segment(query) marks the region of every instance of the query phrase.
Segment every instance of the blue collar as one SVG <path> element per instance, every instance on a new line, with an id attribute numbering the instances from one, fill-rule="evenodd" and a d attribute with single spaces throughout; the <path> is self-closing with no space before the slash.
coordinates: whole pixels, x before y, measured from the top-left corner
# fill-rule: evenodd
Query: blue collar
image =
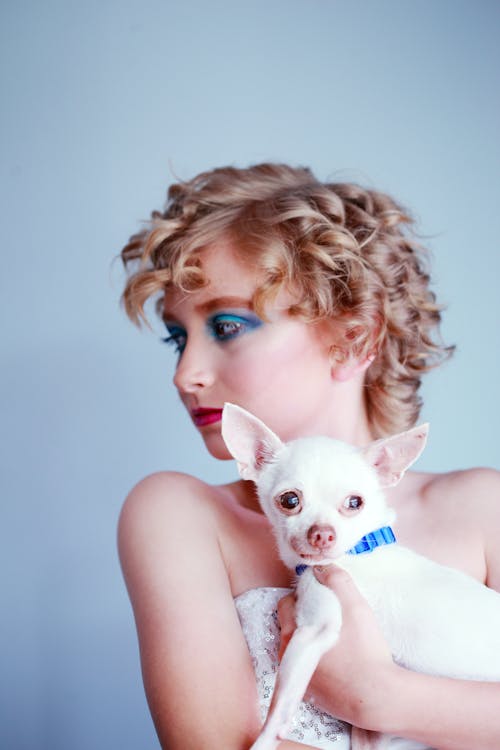
<path id="1" fill-rule="evenodd" d="M 353 547 L 351 549 L 347 550 L 345 554 L 355 555 L 370 552 L 377 547 L 394 543 L 396 539 L 392 529 L 388 526 L 385 526 L 366 535 Z"/>
<path id="2" fill-rule="evenodd" d="M 377 547 L 394 543 L 396 540 L 395 536 L 392 530 L 389 526 L 385 526 L 366 535 L 359 540 L 357 544 L 345 552 L 345 554 L 355 555 L 370 552 Z M 309 566 L 304 564 L 296 565 L 295 571 L 298 576 L 302 575 Z"/>

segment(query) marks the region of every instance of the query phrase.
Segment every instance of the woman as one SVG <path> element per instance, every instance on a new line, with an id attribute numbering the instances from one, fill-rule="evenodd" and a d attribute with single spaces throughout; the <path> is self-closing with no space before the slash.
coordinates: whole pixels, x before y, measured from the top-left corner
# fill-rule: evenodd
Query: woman
<path id="1" fill-rule="evenodd" d="M 145 319 L 143 305 L 151 295 L 159 295 L 158 307 L 179 357 L 173 384 L 212 456 L 230 459 L 219 430 L 223 402 L 235 402 L 259 417 L 285 441 L 302 435 L 327 434 L 357 445 L 409 428 L 418 419 L 420 376 L 452 352 L 436 337 L 440 316 L 425 266 L 425 253 L 410 236 L 410 217 L 388 196 L 348 184 L 321 184 L 309 170 L 265 163 L 246 169 L 223 168 L 171 187 L 165 212 L 154 212 L 149 228 L 131 238 L 121 255 L 132 271 L 123 296 L 127 313 L 136 324 Z M 172 750 L 247 750 L 257 735 L 270 698 L 279 638 L 275 609 L 279 605 L 283 644 L 293 629 L 293 595 L 285 596 L 294 582 L 277 556 L 270 528 L 259 507 L 252 482 L 240 481 L 216 487 L 190 476 L 164 472 L 146 478 L 129 493 L 120 521 L 118 546 L 136 619 L 146 693 L 162 747 Z M 280 743 L 281 750 L 303 747 L 349 748 L 349 731 L 344 722 L 420 741 L 424 746 L 452 750 L 492 749 L 500 747 L 499 685 L 450 680 L 412 673 L 395 665 L 371 613 L 349 578 L 333 567 L 316 575 L 337 592 L 347 615 L 339 644 L 323 659 L 308 689 L 315 705 L 303 705 L 289 739 Z M 500 520 L 500 481 L 496 471 L 474 470 L 441 475 L 410 472 L 387 496 L 397 513 L 396 536 L 405 545 L 500 590 L 500 559 L 494 534 Z"/>

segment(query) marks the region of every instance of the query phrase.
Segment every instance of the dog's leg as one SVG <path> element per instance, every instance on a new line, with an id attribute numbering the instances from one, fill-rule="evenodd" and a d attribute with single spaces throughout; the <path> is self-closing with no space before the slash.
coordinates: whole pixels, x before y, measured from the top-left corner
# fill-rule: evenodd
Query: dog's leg
<path id="1" fill-rule="evenodd" d="M 353 726 L 351 733 L 351 750 L 385 750 L 388 746 L 390 738 L 389 736 L 374 731 L 358 728 Z"/>
<path id="2" fill-rule="evenodd" d="M 338 630 L 333 625 L 324 625 L 320 626 L 306 625 L 296 629 L 283 655 L 269 712 L 261 734 L 252 746 L 250 750 L 273 750 L 285 736 L 295 713 L 322 655 L 334 645 L 338 637 Z"/>

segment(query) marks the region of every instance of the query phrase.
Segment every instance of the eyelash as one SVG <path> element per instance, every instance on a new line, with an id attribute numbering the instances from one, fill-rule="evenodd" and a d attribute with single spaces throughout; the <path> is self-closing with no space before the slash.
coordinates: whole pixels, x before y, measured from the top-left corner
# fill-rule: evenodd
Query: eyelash
<path id="1" fill-rule="evenodd" d="M 235 315 L 223 314 L 217 314 L 209 320 L 207 326 L 211 336 L 221 343 L 223 343 L 237 337 L 241 334 L 248 330 L 253 330 L 261 325 L 261 321 L 257 319 L 249 319 Z M 187 335 L 183 329 L 172 326 L 168 330 L 170 335 L 161 341 L 175 347 L 176 354 L 181 355 L 186 345 Z M 223 329 L 228 326 L 232 329 L 228 332 Z"/>
<path id="2" fill-rule="evenodd" d="M 172 333 L 167 337 L 161 339 L 162 342 L 174 347 L 177 354 L 181 354 L 185 347 L 185 341 L 181 344 L 181 340 L 187 338 L 185 332 L 175 332 L 177 333 Z"/>

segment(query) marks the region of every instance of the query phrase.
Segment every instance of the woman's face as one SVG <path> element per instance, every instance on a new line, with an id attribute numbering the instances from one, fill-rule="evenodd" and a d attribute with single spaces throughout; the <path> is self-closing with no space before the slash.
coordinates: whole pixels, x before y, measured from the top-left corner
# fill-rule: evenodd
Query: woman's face
<path id="1" fill-rule="evenodd" d="M 234 403 L 250 411 L 262 420 L 285 441 L 301 435 L 326 433 L 331 415 L 332 383 L 329 352 L 332 341 L 325 333 L 326 325 L 307 323 L 289 316 L 286 311 L 293 298 L 283 291 L 267 311 L 268 320 L 262 321 L 252 310 L 252 299 L 260 280 L 258 274 L 249 270 L 226 243 L 204 250 L 201 264 L 210 284 L 199 291 L 187 293 L 174 288 L 166 296 L 163 316 L 168 329 L 170 342 L 174 344 L 179 354 L 174 383 L 183 402 L 211 454 L 220 459 L 231 458 L 221 437 L 221 410 L 226 401 Z"/>

